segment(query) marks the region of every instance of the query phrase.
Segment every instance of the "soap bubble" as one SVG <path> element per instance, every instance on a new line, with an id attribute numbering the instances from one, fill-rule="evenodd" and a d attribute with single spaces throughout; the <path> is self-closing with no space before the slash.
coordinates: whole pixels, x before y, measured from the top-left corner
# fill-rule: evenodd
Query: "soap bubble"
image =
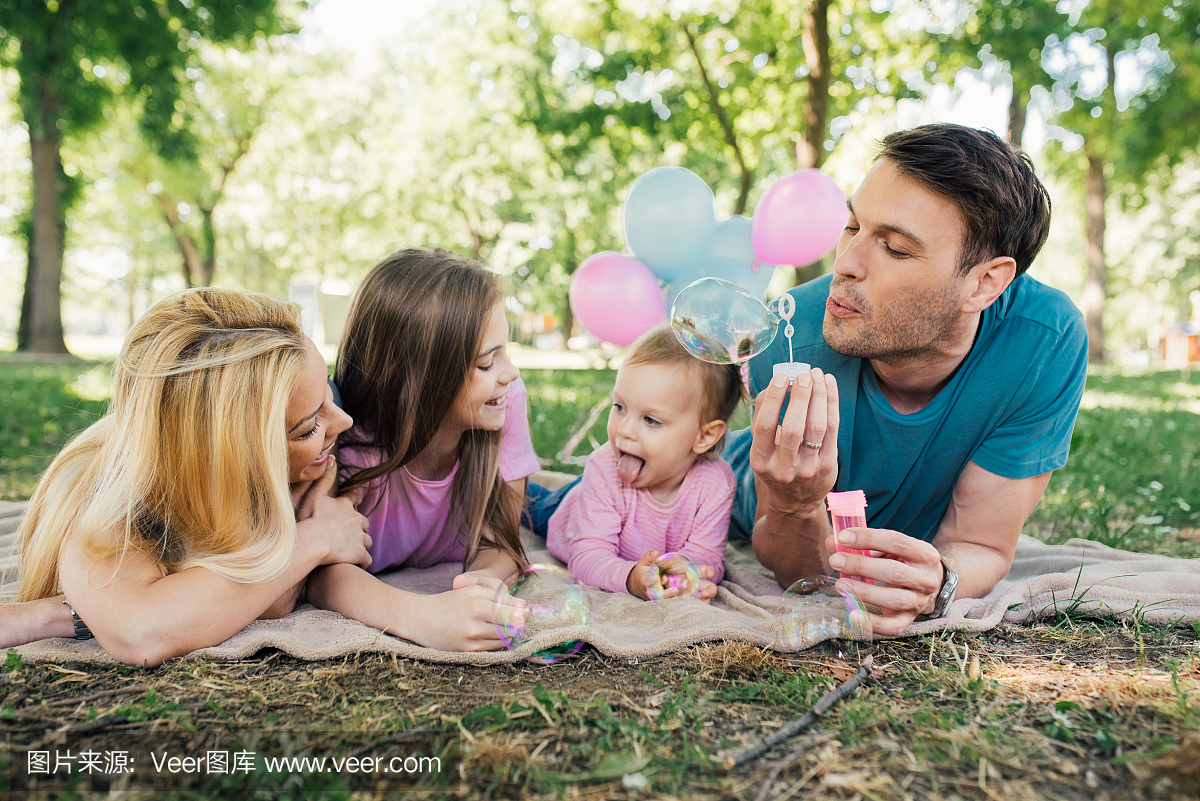
<path id="1" fill-rule="evenodd" d="M 666 598 L 665 592 L 672 588 L 678 589 L 678 593 L 668 597 L 686 597 L 698 595 L 700 590 L 700 574 L 697 566 L 681 554 L 672 552 L 663 554 L 656 561 L 659 565 L 659 572 L 655 580 L 648 588 L 648 593 L 652 600 L 658 601 Z M 682 561 L 683 573 L 671 572 L 663 563 L 672 559 L 677 560 L 676 564 Z"/>
<path id="2" fill-rule="evenodd" d="M 775 622 L 776 646 L 779 650 L 793 652 L 807 648 L 827 639 L 845 639 L 868 643 L 872 640 L 872 630 L 867 607 L 855 594 L 838 583 L 831 575 L 800 579 L 787 589 L 780 601 Z"/>
<path id="3" fill-rule="evenodd" d="M 691 354 L 704 361 L 718 364 L 743 363 L 764 350 L 775 337 L 780 321 L 779 315 L 765 306 L 758 298 L 742 287 L 720 278 L 706 277 L 693 282 L 679 293 L 671 309 L 672 327 L 678 339 Z"/>
<path id="4" fill-rule="evenodd" d="M 497 634 L 509 650 L 532 662 L 543 664 L 551 664 L 580 651 L 590 630 L 592 616 L 588 597 L 582 585 L 565 569 L 550 564 L 532 564 L 506 578 L 507 589 L 500 587 L 495 600 L 500 605 L 507 596 L 524 601 L 528 616 L 523 623 L 505 614 L 503 622 L 496 625 Z M 564 635 L 570 639 L 562 641 Z"/>

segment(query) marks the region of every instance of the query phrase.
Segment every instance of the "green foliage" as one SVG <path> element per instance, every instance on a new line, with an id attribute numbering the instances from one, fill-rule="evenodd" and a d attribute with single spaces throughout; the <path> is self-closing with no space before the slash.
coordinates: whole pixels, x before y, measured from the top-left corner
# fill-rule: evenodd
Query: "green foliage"
<path id="1" fill-rule="evenodd" d="M 0 384 L 6 387 L 4 404 L 0 411 L 0 499 L 11 500 L 29 497 L 38 478 L 61 448 L 76 434 L 98 419 L 107 407 L 107 367 L 85 364 L 46 365 L 0 361 Z"/>
<path id="2" fill-rule="evenodd" d="M 136 0 L 118 3 L 6 0 L 0 4 L 0 59 L 14 66 L 21 77 L 21 104 L 31 128 L 84 129 L 99 120 L 106 102 L 117 92 L 132 91 L 140 99 L 142 125 L 164 152 L 192 152 L 196 146 L 189 119 L 176 108 L 194 51 L 203 40 L 245 42 L 256 35 L 282 32 L 284 22 L 276 15 L 276 0 L 207 0 L 203 2 Z"/>

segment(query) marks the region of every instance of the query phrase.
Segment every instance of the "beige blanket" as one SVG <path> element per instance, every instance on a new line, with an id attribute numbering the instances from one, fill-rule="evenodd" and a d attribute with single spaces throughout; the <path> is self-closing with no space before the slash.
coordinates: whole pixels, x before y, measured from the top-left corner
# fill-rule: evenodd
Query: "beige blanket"
<path id="1" fill-rule="evenodd" d="M 977 632 L 991 629 L 1001 621 L 1020 622 L 1064 612 L 1110 616 L 1137 614 L 1152 624 L 1175 625 L 1200 621 L 1200 559 L 1184 560 L 1120 551 L 1083 539 L 1052 547 L 1022 535 L 1010 574 L 984 599 L 957 599 L 942 619 L 913 623 L 905 636 L 949 629 Z M 775 614 L 782 591 L 746 547 L 729 546 L 726 575 L 711 606 L 689 598 L 652 603 L 588 588 L 593 622 L 585 640 L 607 655 L 629 658 L 656 656 L 693 643 L 734 639 L 785 650 L 779 641 L 779 625 Z M 506 652 L 463 654 L 425 648 L 332 613 L 306 606 L 278 621 L 257 621 L 222 644 L 187 655 L 229 660 L 246 658 L 265 648 L 275 648 L 305 660 L 331 659 L 359 652 L 382 652 L 437 662 L 485 664 L 518 660 L 519 656 Z M 29 644 L 18 649 L 26 660 L 112 661 L 96 642 L 53 639 Z M 381 577 L 391 585 L 431 594 L 449 589 L 458 566 L 444 565 L 433 568 L 400 570 Z M 24 504 L 0 504 L 0 555 L 9 553 Z M 548 647 L 579 635 L 573 631 L 544 631 L 531 643 L 535 647 Z M 531 561 L 553 562 L 540 539 L 526 538 Z M 3 592 L 10 598 L 14 587 L 10 570 Z M 813 635 L 799 645 L 806 648 L 823 638 Z"/>

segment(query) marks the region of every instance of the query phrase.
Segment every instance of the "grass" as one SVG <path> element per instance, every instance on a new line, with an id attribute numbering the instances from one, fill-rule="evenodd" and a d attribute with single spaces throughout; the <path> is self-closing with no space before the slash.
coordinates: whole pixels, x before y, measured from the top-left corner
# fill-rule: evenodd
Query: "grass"
<path id="1" fill-rule="evenodd" d="M 0 500 L 17 500 L 29 497 L 39 477 L 62 446 L 103 414 L 109 394 L 109 368 L 103 364 L 88 362 L 44 364 L 22 361 L 0 361 L 0 386 L 5 388 L 0 398 Z"/>
<path id="2" fill-rule="evenodd" d="M 756 798 L 787 745 L 730 774 L 719 768 L 724 758 L 798 716 L 855 668 L 856 657 L 831 642 L 797 655 L 781 655 L 728 641 L 693 647 L 650 660 L 628 661 L 585 648 L 579 656 L 555 665 L 449 666 L 371 655 L 313 663 L 270 652 L 239 663 L 173 660 L 157 670 L 95 665 L 23 664 L 14 654 L 0 674 L 0 719 L 10 771 L 0 771 L 0 787 L 21 797 L 57 794 L 63 783 L 33 787 L 24 772 L 25 748 L 116 750 L 197 755 L 215 747 L 256 752 L 255 771 L 221 775 L 191 774 L 74 777 L 78 798 L 125 790 L 127 797 L 350 797 L 623 798 Z M 1068 598 L 1058 619 L 1020 626 L 1006 624 L 980 635 L 948 633 L 874 644 L 876 676 L 821 721 L 812 747 L 765 789 L 769 798 L 906 799 L 1138 799 L 1194 797 L 1200 785 L 1200 627 L 1155 628 L 1137 613 L 1115 621 L 1091 618 Z M 1057 473 L 1026 531 L 1051 542 L 1081 535 L 1127 549 L 1197 557 L 1200 502 L 1200 373 L 1092 371 L 1067 467 Z M 0 386 L 6 387 L 0 441 L 0 491 L 6 499 L 27 497 L 38 475 L 64 441 L 103 412 L 105 367 L 92 363 L 45 365 L 0 361 Z M 612 385 L 612 370 L 525 371 L 535 449 L 549 459 Z M 438 756 L 443 770 L 425 774 L 269 773 L 266 756 Z M 590 432 L 596 443 L 604 440 L 603 414 Z M 553 460 L 550 467 L 578 472 L 581 466 Z M 585 457 L 593 445 L 585 437 L 574 452 Z"/>

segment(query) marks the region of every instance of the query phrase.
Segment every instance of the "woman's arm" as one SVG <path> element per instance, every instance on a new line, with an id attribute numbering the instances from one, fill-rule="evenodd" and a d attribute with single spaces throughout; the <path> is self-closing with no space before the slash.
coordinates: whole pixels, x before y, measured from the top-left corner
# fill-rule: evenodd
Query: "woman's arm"
<path id="1" fill-rule="evenodd" d="M 157 560 L 145 552 L 133 551 L 99 560 L 88 559 L 77 537 L 69 536 L 62 552 L 59 569 L 60 583 L 67 598 L 102 646 L 111 656 L 127 663 L 154 667 L 169 658 L 221 643 L 261 615 L 320 565 L 338 562 L 369 564 L 369 539 L 364 532 L 365 519 L 355 511 L 351 498 L 333 498 L 324 493 L 314 499 L 313 516 L 297 524 L 297 546 L 289 566 L 275 579 L 252 584 L 235 582 L 200 566 L 163 577 Z M 332 470 L 326 472 L 330 488 L 333 481 Z"/>
<path id="2" fill-rule="evenodd" d="M 64 604 L 64 597 L 60 595 L 21 603 L 0 604 L 0 648 L 7 648 L 42 639 L 56 637 L 71 638 L 75 636 L 74 626 L 69 607 Z"/>

